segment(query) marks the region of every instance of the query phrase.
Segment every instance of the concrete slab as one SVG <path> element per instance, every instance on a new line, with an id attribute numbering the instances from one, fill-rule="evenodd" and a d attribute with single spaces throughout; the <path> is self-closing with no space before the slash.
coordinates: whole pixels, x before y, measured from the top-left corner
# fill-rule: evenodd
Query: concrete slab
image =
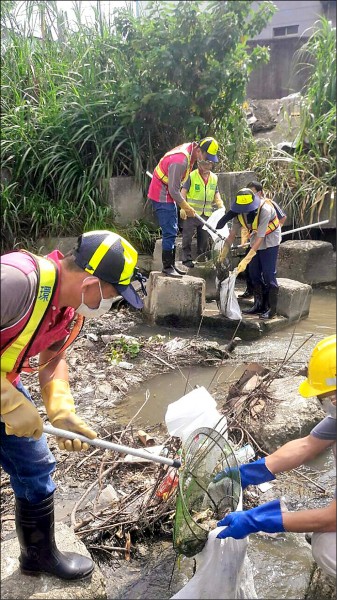
<path id="1" fill-rule="evenodd" d="M 333 246 L 328 242 L 309 240 L 290 240 L 282 243 L 279 250 L 277 273 L 279 278 L 286 278 L 313 285 L 318 284 L 336 282 L 336 258 L 333 252 Z"/>
<path id="2" fill-rule="evenodd" d="M 167 325 L 181 327 L 195 326 L 199 323 L 205 307 L 205 284 L 204 279 L 187 276 L 180 278 L 174 278 L 168 277 L 161 273 L 152 271 L 149 276 L 147 284 L 147 295 L 145 299 L 143 312 L 145 317 L 149 322 L 161 325 Z"/>

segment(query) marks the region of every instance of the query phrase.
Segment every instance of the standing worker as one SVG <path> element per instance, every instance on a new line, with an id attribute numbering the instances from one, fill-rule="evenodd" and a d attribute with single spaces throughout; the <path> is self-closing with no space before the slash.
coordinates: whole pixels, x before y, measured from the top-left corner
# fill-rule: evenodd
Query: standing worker
<path id="1" fill-rule="evenodd" d="M 191 172 L 187 180 L 183 185 L 181 192 L 182 196 L 196 212 L 200 216 L 206 221 L 215 209 L 223 208 L 223 202 L 217 187 L 218 179 L 217 175 L 211 171 L 214 161 L 208 160 L 198 160 L 198 167 Z M 185 210 L 181 207 L 180 216 L 183 221 L 182 252 L 182 261 L 184 265 L 190 268 L 194 268 L 194 263 L 192 260 L 192 240 L 195 230 L 197 231 L 197 252 L 198 256 L 206 253 L 208 249 L 210 236 L 203 228 L 203 224 L 195 217 L 188 217 Z"/>
<path id="2" fill-rule="evenodd" d="M 154 170 L 147 197 L 151 200 L 162 231 L 162 254 L 163 274 L 174 277 L 180 277 L 186 273 L 175 268 L 176 237 L 178 232 L 178 217 L 177 206 L 185 211 L 187 217 L 194 217 L 195 211 L 181 194 L 181 186 L 185 183 L 196 160 L 209 160 L 213 162 L 217 162 L 218 143 L 213 137 L 207 137 L 198 142 L 189 142 L 176 147 L 163 156 Z"/>
<path id="3" fill-rule="evenodd" d="M 244 464 L 239 467 L 243 490 L 249 485 L 256 485 L 275 479 L 276 474 L 297 468 L 325 452 L 328 448 L 332 448 L 336 460 L 336 334 L 324 339 L 317 344 L 310 357 L 306 380 L 300 384 L 298 392 L 305 398 L 317 396 L 327 415 L 311 432 L 308 436 L 290 441 L 271 454 L 252 463 Z M 321 508 L 296 511 L 282 512 L 279 498 L 249 510 L 231 513 L 219 522 L 217 526 L 227 526 L 216 536 L 221 539 L 229 537 L 240 539 L 259 531 L 271 533 L 281 532 L 312 533 L 310 540 L 314 559 L 326 574 L 336 579 L 336 500 L 334 499 L 326 506 Z"/>
<path id="4" fill-rule="evenodd" d="M 287 216 L 279 205 L 273 200 L 266 198 L 263 191 L 263 187 L 261 183 L 256 181 L 250 181 L 246 187 L 252 190 L 254 194 L 255 194 L 262 199 L 266 199 L 271 201 L 276 211 L 277 216 L 279 220 L 280 227 L 282 227 L 286 220 Z M 248 264 L 245 272 L 246 278 L 246 290 L 238 298 L 251 298 L 254 294 L 254 288 L 252 280 L 250 274 L 250 268 Z M 250 249 L 248 247 L 246 255 Z"/>
<path id="5" fill-rule="evenodd" d="M 1 256 L 1 443 L 0 454 L 2 467 L 8 473 L 15 496 L 15 523 L 21 551 L 19 560 L 22 573 L 29 575 L 48 573 L 65 580 L 81 579 L 90 575 L 94 567 L 90 558 L 73 553 L 62 553 L 57 548 L 54 535 L 54 492 L 56 488 L 51 476 L 57 463 L 47 445 L 46 436 L 42 434 L 43 422 L 29 394 L 20 381 L 21 371 L 38 371 L 42 398 L 49 420 L 54 427 L 78 433 L 94 440 L 96 433 L 76 414 L 74 400 L 70 391 L 65 349 L 80 331 L 84 318 L 99 317 L 110 310 L 114 299 L 120 295 L 135 308 L 141 308 L 143 304 L 131 284 L 138 256 L 136 251 L 123 237 L 108 231 L 91 231 L 80 236 L 75 250 L 64 257 L 57 249 L 43 258 L 21 250 Z M 57 438 L 60 450 L 74 451 L 87 450 L 89 445 L 78 440 Z M 39 355 L 39 368 L 29 367 L 29 358 Z M 76 324 L 69 332 L 76 316 Z M 142 277 L 136 273 L 136 277 L 141 282 Z"/>
<path id="6" fill-rule="evenodd" d="M 270 200 L 261 198 L 248 188 L 243 188 L 237 193 L 236 198 L 231 207 L 231 211 L 237 215 L 232 227 L 230 234 L 226 240 L 221 255 L 222 261 L 226 257 L 236 236 L 240 235 L 240 231 L 243 227 L 249 236 L 250 249 L 247 255 L 242 259 L 237 268 L 237 273 L 243 272 L 250 263 L 250 275 L 253 283 L 254 295 L 254 304 L 251 308 L 241 311 L 246 314 L 260 314 L 261 319 L 272 319 L 276 314 L 276 310 L 278 294 L 278 285 L 276 277 L 276 266 L 279 247 L 281 240 L 281 230 L 275 207 Z M 219 220 L 217 227 L 221 224 Z"/>

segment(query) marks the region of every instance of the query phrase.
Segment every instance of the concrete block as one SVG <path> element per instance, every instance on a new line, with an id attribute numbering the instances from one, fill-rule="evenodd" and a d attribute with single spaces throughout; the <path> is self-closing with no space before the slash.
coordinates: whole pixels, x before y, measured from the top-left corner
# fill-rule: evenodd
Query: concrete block
<path id="1" fill-rule="evenodd" d="M 159 272 L 151 271 L 147 285 L 147 295 L 145 299 L 143 312 L 148 321 L 161 325 L 187 326 L 191 325 L 195 325 L 199 323 L 205 307 L 205 283 L 203 279 L 189 276 L 185 276 L 181 278 L 174 278 L 168 277 Z"/>
<path id="2" fill-rule="evenodd" d="M 227 209 L 229 209 L 232 202 L 235 198 L 237 191 L 241 188 L 246 187 L 248 182 L 252 180 L 256 180 L 257 177 L 254 171 L 238 171 L 240 172 L 235 172 L 217 173 L 218 177 L 218 188 Z"/>
<path id="3" fill-rule="evenodd" d="M 278 277 L 277 279 L 279 286 L 279 293 L 277 307 L 277 314 L 285 317 L 292 321 L 297 320 L 309 315 L 309 313 L 312 294 L 312 286 L 291 279 Z"/>
<path id="4" fill-rule="evenodd" d="M 154 271 L 158 271 L 162 269 L 162 239 L 156 240 L 153 256 L 152 267 L 150 268 Z M 176 237 L 176 262 L 180 262 L 182 258 L 182 237 Z M 192 247 L 192 258 L 194 261 L 197 257 L 197 244 L 196 239 L 193 239 L 191 249 Z"/>
<path id="5" fill-rule="evenodd" d="M 278 277 L 284 277 L 312 285 L 323 283 L 331 283 L 336 281 L 336 259 L 333 253 L 333 245 L 327 242 L 308 240 L 290 240 L 282 243 L 280 247 L 277 268 L 277 273 Z"/>
<path id="6" fill-rule="evenodd" d="M 145 202 L 142 191 L 135 181 L 134 177 L 121 176 L 112 178 L 109 181 L 109 193 L 108 202 L 114 211 L 116 224 L 125 225 L 144 217 Z"/>
<path id="7" fill-rule="evenodd" d="M 196 263 L 193 268 L 189 268 L 187 272 L 189 276 L 201 278 L 205 281 L 205 290 L 206 300 L 212 300 L 216 299 L 217 295 L 216 284 L 215 286 L 216 270 L 215 265 L 210 260 L 204 264 L 202 263 Z"/>
<path id="8" fill-rule="evenodd" d="M 51 237 L 49 238 L 39 238 L 36 243 L 37 250 L 38 254 L 44 255 L 49 253 L 56 249 L 63 253 L 64 255 L 76 247 L 77 243 L 78 237 Z"/>

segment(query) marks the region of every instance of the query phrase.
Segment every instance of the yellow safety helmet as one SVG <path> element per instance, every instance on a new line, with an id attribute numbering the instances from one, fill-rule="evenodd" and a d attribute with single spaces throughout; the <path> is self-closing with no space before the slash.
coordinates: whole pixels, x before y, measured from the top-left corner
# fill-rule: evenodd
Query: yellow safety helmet
<path id="1" fill-rule="evenodd" d="M 212 137 L 208 137 L 203 139 L 198 143 L 198 145 L 202 151 L 206 153 L 206 157 L 209 161 L 217 163 L 218 159 L 217 154 L 219 146 L 218 142 Z"/>
<path id="2" fill-rule="evenodd" d="M 312 353 L 309 362 L 307 379 L 301 383 L 298 390 L 301 395 L 306 398 L 323 394 L 331 391 L 332 392 L 336 390 L 336 335 L 332 335 L 322 340 L 317 344 Z"/>
<path id="3" fill-rule="evenodd" d="M 129 304 L 136 308 L 143 308 L 143 302 L 131 284 L 131 280 L 137 279 L 141 284 L 143 292 L 147 293 L 142 283 L 147 280 L 138 272 L 136 265 L 138 257 L 138 253 L 128 241 L 116 233 L 106 230 L 98 230 L 85 233 L 79 236 L 77 246 L 74 252 L 74 259 L 76 264 L 88 273 L 104 281 L 113 285 Z"/>

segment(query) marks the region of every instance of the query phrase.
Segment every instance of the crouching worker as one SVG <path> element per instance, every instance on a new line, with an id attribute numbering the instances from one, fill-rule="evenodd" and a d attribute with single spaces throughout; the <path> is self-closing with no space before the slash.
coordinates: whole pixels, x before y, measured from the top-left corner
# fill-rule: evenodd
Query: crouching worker
<path id="1" fill-rule="evenodd" d="M 289 442 L 267 457 L 239 467 L 243 490 L 249 485 L 255 485 L 275 479 L 275 474 L 296 468 L 331 448 L 336 459 L 336 335 L 326 338 L 318 343 L 314 349 L 309 361 L 307 378 L 299 387 L 299 393 L 306 398 L 317 396 L 326 412 L 326 416 L 311 432 L 308 436 Z M 336 501 L 334 498 L 327 507 L 293 512 L 282 512 L 278 499 L 249 510 L 231 513 L 218 523 L 218 526 L 227 526 L 216 536 L 221 539 L 229 537 L 240 539 L 252 533 L 261 531 L 270 533 L 281 532 L 312 532 L 311 545 L 314 559 L 327 575 L 336 578 Z"/>
<path id="2" fill-rule="evenodd" d="M 45 572 L 66 580 L 81 579 L 90 575 L 94 567 L 90 558 L 73 553 L 61 553 L 55 544 L 54 531 L 54 504 L 53 497 L 56 487 L 51 476 L 57 464 L 47 445 L 46 436 L 42 434 L 43 422 L 29 394 L 20 381 L 20 372 L 34 370 L 29 364 L 29 357 L 39 356 L 39 380 L 43 402 L 49 419 L 53 426 L 80 434 L 92 439 L 96 437 L 96 432 L 76 414 L 74 401 L 69 387 L 68 370 L 65 358 L 65 349 L 78 334 L 85 317 L 99 317 L 110 310 L 115 297 L 121 296 L 135 308 L 142 308 L 142 302 L 131 284 L 137 260 L 137 252 L 124 238 L 108 231 L 92 231 L 80 236 L 75 250 L 65 257 L 57 250 L 44 257 L 24 251 L 9 252 L 1 257 L 1 465 L 9 475 L 15 498 L 15 523 L 21 551 L 19 560 L 22 572 L 31 575 Z M 60 450 L 75 451 L 86 450 L 89 446 L 79 440 L 57 438 Z"/>
<path id="3" fill-rule="evenodd" d="M 252 307 L 241 311 L 246 314 L 260 314 L 261 319 L 272 319 L 276 314 L 277 300 L 279 291 L 276 275 L 276 267 L 279 248 L 281 241 L 281 228 L 275 207 L 271 201 L 260 197 L 249 188 L 242 188 L 237 194 L 226 219 L 231 220 L 233 213 L 238 217 L 233 222 L 230 234 L 226 241 L 221 254 L 221 260 L 225 259 L 236 236 L 241 234 L 241 229 L 246 232 L 246 238 L 249 239 L 250 249 L 247 255 L 242 259 L 237 268 L 238 273 L 244 272 L 248 264 L 253 285 L 254 303 Z M 223 225 L 223 218 L 216 226 Z"/>

